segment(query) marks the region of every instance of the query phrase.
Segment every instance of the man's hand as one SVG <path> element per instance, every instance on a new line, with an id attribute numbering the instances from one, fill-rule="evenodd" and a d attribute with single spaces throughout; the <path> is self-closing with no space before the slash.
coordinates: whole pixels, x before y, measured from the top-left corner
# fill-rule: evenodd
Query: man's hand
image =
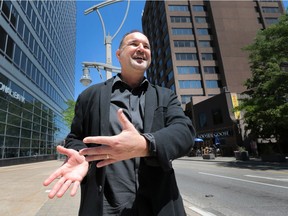
<path id="1" fill-rule="evenodd" d="M 62 154 L 65 154 L 68 158 L 66 162 L 59 168 L 48 177 L 43 183 L 44 186 L 47 186 L 56 179 L 59 178 L 58 182 L 54 185 L 51 191 L 48 196 L 48 197 L 52 199 L 56 194 L 58 198 L 62 197 L 71 185 L 72 185 L 71 193 L 71 197 L 75 195 L 80 184 L 80 183 L 87 173 L 88 169 L 88 163 L 85 159 L 85 157 L 80 155 L 79 152 L 76 151 L 72 149 L 67 149 L 61 146 L 57 146 L 57 151 Z"/>
<path id="2" fill-rule="evenodd" d="M 149 153 L 146 139 L 141 135 L 139 133 L 135 128 L 131 122 L 127 119 L 122 109 L 119 109 L 117 113 L 120 122 L 122 126 L 122 131 L 120 134 L 113 136 L 98 136 L 88 137 L 84 138 L 83 143 L 90 143 L 101 144 L 101 146 L 86 148 L 79 151 L 80 155 L 85 155 L 87 161 L 102 160 L 97 163 L 97 167 L 102 167 L 119 161 L 124 160 L 130 159 L 136 157 L 143 157 L 148 156 Z"/>

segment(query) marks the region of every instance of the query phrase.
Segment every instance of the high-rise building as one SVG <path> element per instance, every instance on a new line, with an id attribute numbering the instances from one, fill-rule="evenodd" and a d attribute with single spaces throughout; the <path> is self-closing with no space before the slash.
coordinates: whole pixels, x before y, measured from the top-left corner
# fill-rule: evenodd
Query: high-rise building
<path id="1" fill-rule="evenodd" d="M 252 43 L 258 31 L 278 22 L 279 17 L 285 13 L 282 1 L 272 0 L 219 1 L 215 0 L 180 0 L 178 1 L 146 1 L 142 19 L 143 32 L 147 35 L 151 43 L 152 62 L 150 67 L 147 71 L 147 77 L 152 83 L 170 88 L 176 92 L 183 106 L 191 117 L 197 130 L 197 134 L 203 138 L 215 138 L 213 134 L 225 134 L 226 143 L 237 144 L 234 140 L 241 140 L 234 137 L 240 130 L 240 119 L 235 119 L 232 110 L 238 95 L 246 90 L 243 84 L 252 74 L 249 65 L 248 52 L 242 49 Z M 227 92 L 233 93 L 228 101 Z M 229 103 L 223 106 L 222 102 Z M 223 98 L 219 97 L 223 92 Z M 186 107 L 190 102 L 190 108 Z"/>
<path id="2" fill-rule="evenodd" d="M 74 98 L 74 75 L 76 36 L 76 1 L 51 1 L 37 0 L 33 1 L 21 0 L 14 1 L 10 0 L 0 0 L 0 7 L 0 125 L 0 165 L 5 164 L 23 162 L 32 158 L 34 160 L 55 157 L 55 145 L 62 143 L 68 131 L 68 129 L 63 120 L 62 112 L 66 107 L 65 101 Z"/>
<path id="3" fill-rule="evenodd" d="M 192 96 L 196 100 L 201 101 L 215 95 L 219 94 L 223 88 L 232 92 L 240 93 L 245 90 L 243 83 L 251 74 L 249 67 L 248 57 L 248 53 L 241 49 L 251 43 L 256 35 L 257 31 L 277 22 L 280 15 L 284 13 L 283 5 L 281 1 L 260 1 L 256 0 L 236 1 L 229 1 L 203 0 L 201 1 L 189 0 L 183 1 L 146 1 L 145 7 L 142 19 L 143 30 L 151 42 L 152 60 L 151 68 L 147 72 L 147 76 L 151 82 L 175 90 L 183 104 L 185 104 L 190 101 Z"/>

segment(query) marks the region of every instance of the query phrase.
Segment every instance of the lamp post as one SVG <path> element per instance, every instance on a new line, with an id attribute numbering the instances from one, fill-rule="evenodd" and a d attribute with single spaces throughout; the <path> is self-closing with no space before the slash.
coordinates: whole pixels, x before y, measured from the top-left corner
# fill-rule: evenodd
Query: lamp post
<path id="1" fill-rule="evenodd" d="M 119 27 L 113 36 L 107 35 L 106 34 L 106 28 L 102 17 L 99 11 L 100 8 L 119 2 L 124 0 L 106 0 L 85 10 L 84 13 L 86 15 L 94 11 L 96 11 L 100 19 L 102 26 L 103 29 L 104 43 L 106 50 L 106 63 L 90 62 L 82 62 L 83 70 L 83 75 L 80 80 L 80 82 L 84 85 L 89 85 L 92 81 L 89 73 L 89 68 L 96 68 L 98 71 L 102 80 L 101 72 L 100 74 L 100 68 L 102 71 L 102 69 L 106 71 L 106 79 L 108 79 L 112 77 L 112 72 L 121 73 L 121 68 L 112 66 L 112 41 L 114 38 L 118 33 L 122 27 L 126 18 L 127 17 L 130 3 L 130 0 L 127 0 L 127 5 L 125 14 L 123 19 Z"/>

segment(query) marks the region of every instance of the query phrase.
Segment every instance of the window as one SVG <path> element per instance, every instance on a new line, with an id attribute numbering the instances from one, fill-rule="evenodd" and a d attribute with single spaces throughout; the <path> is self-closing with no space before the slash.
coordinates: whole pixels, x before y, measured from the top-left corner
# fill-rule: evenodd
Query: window
<path id="1" fill-rule="evenodd" d="M 208 23 L 208 18 L 206 17 L 202 17 L 196 16 L 195 18 L 195 22 L 198 23 Z"/>
<path id="2" fill-rule="evenodd" d="M 219 67 L 213 66 L 204 66 L 204 73 L 208 74 L 212 74 L 219 73 L 218 68 Z"/>
<path id="3" fill-rule="evenodd" d="M 7 34 L 6 32 L 2 27 L 1 25 L 0 28 L 0 39 L 1 37 L 0 44 L 0 52 L 1 50 L 4 54 L 5 51 L 5 47 Z"/>
<path id="4" fill-rule="evenodd" d="M 193 5 L 192 9 L 193 7 L 193 11 L 197 12 L 201 12 L 206 11 L 206 7 L 203 5 Z"/>
<path id="5" fill-rule="evenodd" d="M 263 14 L 264 13 L 279 13 L 279 8 L 277 7 L 262 7 Z"/>
<path id="6" fill-rule="evenodd" d="M 213 111 L 212 109 L 212 114 L 213 124 L 215 125 L 223 123 L 223 119 L 221 110 L 219 109 L 214 109 Z"/>
<path id="7" fill-rule="evenodd" d="M 198 60 L 196 53 L 176 53 L 176 60 Z"/>
<path id="8" fill-rule="evenodd" d="M 198 115 L 199 119 L 199 122 L 200 128 L 206 127 L 207 125 L 207 117 L 205 113 L 199 113 L 199 117 Z"/>
<path id="9" fill-rule="evenodd" d="M 175 35 L 193 35 L 193 33 L 192 29 L 188 28 L 172 28 L 172 34 Z"/>
<path id="10" fill-rule="evenodd" d="M 187 16 L 171 16 L 170 18 L 172 23 L 191 23 L 191 17 Z"/>
<path id="11" fill-rule="evenodd" d="M 200 40 L 199 42 L 199 46 L 202 47 L 213 47 L 212 41 L 206 40 Z"/>
<path id="12" fill-rule="evenodd" d="M 177 40 L 175 41 L 174 42 L 174 46 L 177 47 L 195 47 L 195 41 L 189 40 Z"/>
<path id="13" fill-rule="evenodd" d="M 181 95 L 181 102 L 182 104 L 186 104 L 190 102 L 191 101 L 191 97 L 194 95 Z"/>
<path id="14" fill-rule="evenodd" d="M 199 80 L 179 80 L 179 85 L 181 89 L 194 88 L 202 88 L 201 81 Z"/>
<path id="15" fill-rule="evenodd" d="M 169 5 L 168 7 L 169 11 L 189 11 L 189 9 L 187 5 Z"/>
<path id="16" fill-rule="evenodd" d="M 201 56 L 202 60 L 206 60 L 204 61 L 208 60 L 206 61 L 211 60 L 215 60 L 216 58 L 214 53 L 202 53 Z"/>
<path id="17" fill-rule="evenodd" d="M 209 35 L 210 34 L 210 30 L 206 28 L 198 28 L 197 31 L 198 34 L 201 35 Z"/>
<path id="18" fill-rule="evenodd" d="M 206 82 L 206 87 L 211 89 L 212 88 L 220 88 L 221 87 L 220 82 L 221 81 L 215 80 L 206 80 L 205 84 Z"/>
<path id="19" fill-rule="evenodd" d="M 179 74 L 199 74 L 199 67 L 197 66 L 177 66 L 178 75 Z"/>
<path id="20" fill-rule="evenodd" d="M 279 22 L 278 18 L 265 18 L 266 23 L 270 25 L 273 24 L 277 24 Z"/>

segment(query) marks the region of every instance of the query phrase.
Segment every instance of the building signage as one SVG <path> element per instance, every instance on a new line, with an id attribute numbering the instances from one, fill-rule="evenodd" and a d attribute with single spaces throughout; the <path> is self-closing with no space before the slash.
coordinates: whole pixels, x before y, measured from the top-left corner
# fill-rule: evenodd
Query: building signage
<path id="1" fill-rule="evenodd" d="M 5 85 L 1 82 L 0 83 L 0 91 L 2 91 L 7 94 L 13 98 L 16 98 L 14 99 L 21 101 L 19 102 L 25 103 L 25 97 L 21 95 L 17 92 L 12 90 L 12 89 Z"/>
<path id="2" fill-rule="evenodd" d="M 234 108 L 238 107 L 239 103 L 238 102 L 237 94 L 235 93 L 231 93 L 231 96 L 233 108 Z M 235 118 L 239 120 L 241 117 L 241 115 L 240 111 L 235 111 L 234 114 Z"/>
<path id="3" fill-rule="evenodd" d="M 232 135 L 232 131 L 230 130 L 222 130 L 224 131 L 210 132 L 199 134 L 196 136 L 199 138 L 206 139 L 218 137 L 218 138 L 221 137 L 227 137 Z"/>

